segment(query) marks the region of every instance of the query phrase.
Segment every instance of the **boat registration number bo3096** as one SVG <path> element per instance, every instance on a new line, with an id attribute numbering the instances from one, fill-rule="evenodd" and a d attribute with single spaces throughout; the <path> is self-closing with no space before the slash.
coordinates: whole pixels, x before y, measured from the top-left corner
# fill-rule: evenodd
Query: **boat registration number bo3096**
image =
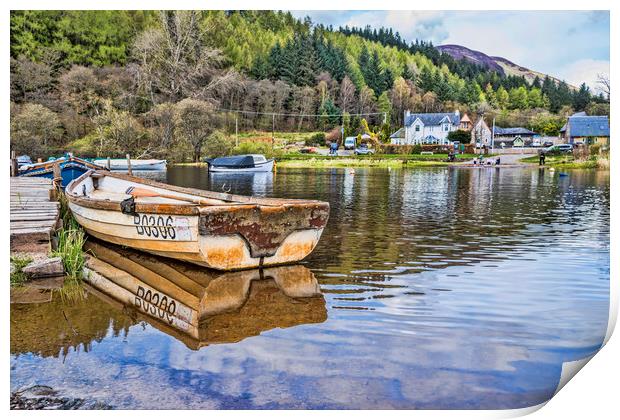
<path id="1" fill-rule="evenodd" d="M 133 217 L 133 224 L 138 235 L 147 238 L 163 240 L 184 241 L 191 240 L 191 233 L 188 218 L 162 215 L 135 214 Z"/>

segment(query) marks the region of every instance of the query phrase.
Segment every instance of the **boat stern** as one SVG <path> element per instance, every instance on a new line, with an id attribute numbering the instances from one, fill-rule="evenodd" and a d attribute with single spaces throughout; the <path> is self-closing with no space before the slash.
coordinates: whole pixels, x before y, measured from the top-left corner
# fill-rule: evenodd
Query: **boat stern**
<path id="1" fill-rule="evenodd" d="M 222 270 L 230 270 L 284 264 L 301 260 L 311 253 L 317 244 L 329 217 L 329 203 L 313 201 L 296 204 L 285 204 L 277 206 L 269 206 L 255 205 L 231 207 L 227 206 L 210 206 L 201 208 L 199 223 L 201 250 L 208 266 Z"/>

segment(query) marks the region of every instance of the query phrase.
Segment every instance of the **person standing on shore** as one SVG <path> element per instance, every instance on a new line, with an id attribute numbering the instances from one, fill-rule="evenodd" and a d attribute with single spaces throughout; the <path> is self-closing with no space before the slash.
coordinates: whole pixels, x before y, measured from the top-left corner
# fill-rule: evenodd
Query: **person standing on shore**
<path id="1" fill-rule="evenodd" d="M 539 166 L 541 166 L 545 165 L 545 155 L 544 151 L 540 151 L 539 154 Z"/>

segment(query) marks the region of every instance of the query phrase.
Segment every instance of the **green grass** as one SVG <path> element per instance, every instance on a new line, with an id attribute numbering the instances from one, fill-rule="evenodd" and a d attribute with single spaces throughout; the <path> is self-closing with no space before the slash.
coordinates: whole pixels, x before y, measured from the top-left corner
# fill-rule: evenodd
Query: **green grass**
<path id="1" fill-rule="evenodd" d="M 425 154 L 380 154 L 366 155 L 334 156 L 313 154 L 291 153 L 287 153 L 278 158 L 277 161 L 292 160 L 318 160 L 322 159 L 326 160 L 349 159 L 372 160 L 403 160 L 442 161 L 447 160 L 448 156 L 447 154 L 435 154 L 431 155 Z M 456 155 L 457 160 L 470 160 L 480 155 L 474 154 L 464 154 L 460 155 Z M 492 155 L 485 155 L 485 157 L 489 157 Z"/>
<path id="2" fill-rule="evenodd" d="M 445 154 L 423 155 L 419 154 L 399 155 L 373 155 L 329 156 L 312 154 L 290 153 L 277 159 L 277 163 L 278 167 L 310 168 L 323 167 L 349 167 L 353 166 L 358 167 L 396 167 L 405 166 L 409 167 L 420 166 L 444 166 L 449 164 L 447 161 L 449 155 Z M 457 155 L 457 161 L 468 161 L 480 155 L 468 154 Z"/>
<path id="3" fill-rule="evenodd" d="M 418 166 L 444 166 L 449 164 L 448 162 L 435 160 L 413 160 L 391 159 L 386 159 L 362 157 L 343 157 L 341 158 L 325 159 L 319 158 L 315 159 L 311 158 L 307 159 L 279 161 L 277 165 L 284 168 L 322 168 L 345 167 L 400 167 L 405 166 L 409 167 Z"/>
<path id="4" fill-rule="evenodd" d="M 561 155 L 547 155 L 545 159 L 545 165 L 560 169 L 596 169 L 604 166 L 603 161 L 599 162 L 600 158 L 596 156 L 592 156 L 586 160 L 575 160 L 573 156 L 569 154 L 565 154 Z M 526 158 L 520 159 L 521 162 L 539 164 L 539 156 L 533 156 Z"/>
<path id="5" fill-rule="evenodd" d="M 13 270 L 10 275 L 10 283 L 11 287 L 17 287 L 23 285 L 27 279 L 26 275 L 22 271 L 24 267 L 25 267 L 33 261 L 32 257 L 24 256 L 20 256 L 16 255 L 10 257 L 10 262 L 13 266 Z"/>
<path id="6" fill-rule="evenodd" d="M 86 239 L 85 233 L 81 227 L 73 217 L 69 208 L 64 194 L 60 194 L 61 216 L 63 220 L 63 227 L 58 234 L 58 245 L 56 250 L 52 252 L 52 256 L 61 257 L 68 280 L 78 282 L 80 281 L 84 264 L 84 256 L 82 248 Z"/>

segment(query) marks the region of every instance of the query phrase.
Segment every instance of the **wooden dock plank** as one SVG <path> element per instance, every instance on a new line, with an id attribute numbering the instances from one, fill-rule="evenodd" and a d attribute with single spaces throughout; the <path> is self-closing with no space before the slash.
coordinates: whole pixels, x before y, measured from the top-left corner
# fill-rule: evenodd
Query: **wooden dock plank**
<path id="1" fill-rule="evenodd" d="M 51 239 L 54 231 L 59 224 L 60 204 L 55 200 L 56 194 L 51 179 L 33 177 L 11 177 L 10 186 L 10 234 L 11 252 L 48 252 L 51 247 Z"/>

